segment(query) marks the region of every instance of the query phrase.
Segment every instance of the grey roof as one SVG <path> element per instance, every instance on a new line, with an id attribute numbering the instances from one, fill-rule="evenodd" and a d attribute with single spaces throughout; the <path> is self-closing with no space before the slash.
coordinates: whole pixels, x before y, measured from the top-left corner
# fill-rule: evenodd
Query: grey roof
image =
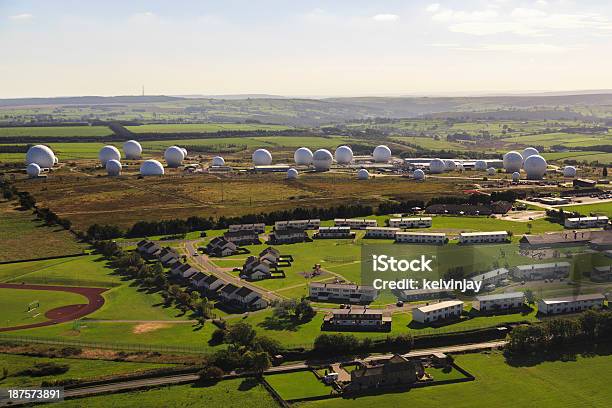
<path id="1" fill-rule="evenodd" d="M 522 292 L 507 292 L 509 293 L 504 293 L 488 295 L 478 296 L 475 299 L 478 301 L 484 301 L 497 300 L 515 298 L 524 298 L 524 293 Z"/>
<path id="2" fill-rule="evenodd" d="M 477 281 L 489 279 L 499 276 L 507 275 L 509 273 L 508 269 L 504 268 L 499 268 L 482 274 L 476 275 L 470 278 L 473 281 Z"/>
<path id="3" fill-rule="evenodd" d="M 521 270 L 533 270 L 544 269 L 554 267 L 568 267 L 571 265 L 567 262 L 557 262 L 555 263 L 547 263 L 537 264 L 519 265 L 515 267 L 516 269 Z"/>
<path id="4" fill-rule="evenodd" d="M 550 298 L 540 300 L 545 303 L 549 303 L 572 302 L 576 301 L 597 300 L 604 300 L 605 296 L 602 294 L 585 294 L 581 295 L 571 296 L 564 297 Z"/>

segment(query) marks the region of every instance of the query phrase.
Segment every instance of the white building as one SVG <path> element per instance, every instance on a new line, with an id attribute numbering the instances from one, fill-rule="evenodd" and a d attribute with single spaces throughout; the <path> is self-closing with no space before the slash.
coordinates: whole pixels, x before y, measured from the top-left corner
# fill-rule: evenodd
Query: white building
<path id="1" fill-rule="evenodd" d="M 257 232 L 257 233 L 261 233 L 265 232 L 265 224 L 263 223 L 256 223 L 252 224 L 238 224 L 230 225 L 228 229 L 230 232 L 243 231 L 247 231 L 251 230 Z"/>
<path id="2" fill-rule="evenodd" d="M 591 216 L 587 217 L 580 217 L 566 218 L 564 225 L 567 228 L 591 228 L 600 227 L 602 228 L 607 226 L 609 222 L 609 218 L 606 216 Z"/>
<path id="3" fill-rule="evenodd" d="M 612 265 L 606 265 L 608 266 L 604 266 L 594 267 L 592 272 L 591 273 L 591 280 L 598 282 L 612 281 Z"/>
<path id="4" fill-rule="evenodd" d="M 309 284 L 309 296 L 311 300 L 326 301 L 331 299 L 332 300 L 343 301 L 349 303 L 364 303 L 373 301 L 378 297 L 378 292 L 373 286 L 364 286 L 352 284 L 343 284 L 327 283 L 313 282 Z"/>
<path id="5" fill-rule="evenodd" d="M 355 234 L 351 232 L 351 228 L 347 226 L 339 227 L 336 226 L 332 227 L 320 227 L 317 233 L 313 234 L 313 238 L 323 239 L 354 238 Z"/>
<path id="6" fill-rule="evenodd" d="M 378 239 L 394 239 L 396 234 L 401 229 L 390 227 L 366 227 L 366 231 L 365 238 Z"/>
<path id="7" fill-rule="evenodd" d="M 518 309 L 522 307 L 525 301 L 525 297 L 523 292 L 513 292 L 509 293 L 505 293 L 481 296 L 477 296 L 473 304 L 473 308 L 482 312 L 492 312 L 505 310 Z"/>
<path id="8" fill-rule="evenodd" d="M 397 292 L 398 299 L 409 302 L 416 301 L 428 300 L 432 299 L 453 298 L 453 294 L 452 290 L 440 289 L 414 289 L 410 290 L 405 290 Z"/>
<path id="9" fill-rule="evenodd" d="M 277 230 L 291 229 L 314 230 L 319 229 L 321 223 L 320 219 L 311 219 L 309 220 L 301 220 L 279 221 L 275 222 L 274 229 Z"/>
<path id="10" fill-rule="evenodd" d="M 504 280 L 509 278 L 509 270 L 505 268 L 499 268 L 488 272 L 471 277 L 470 279 L 475 282 L 482 282 L 482 288 L 492 284 L 494 285 L 498 285 Z"/>
<path id="11" fill-rule="evenodd" d="M 274 244 L 286 244 L 303 242 L 308 240 L 308 235 L 305 229 L 297 228 L 283 228 L 279 229 L 275 229 L 272 233 L 269 234 L 269 243 Z"/>
<path id="12" fill-rule="evenodd" d="M 365 229 L 368 227 L 373 227 L 377 226 L 377 221 L 373 219 L 334 219 L 334 225 L 338 227 L 349 227 L 352 229 Z"/>
<path id="13" fill-rule="evenodd" d="M 419 307 L 412 310 L 413 320 L 420 323 L 429 323 L 441 320 L 459 318 L 463 310 L 464 302 L 457 300 L 450 300 Z"/>
<path id="14" fill-rule="evenodd" d="M 557 262 L 555 263 L 532 264 L 528 265 L 519 265 L 512 268 L 512 274 L 515 278 L 525 280 L 555 279 L 569 277 L 571 265 L 567 262 Z"/>
<path id="15" fill-rule="evenodd" d="M 402 231 L 396 233 L 395 238 L 395 243 L 405 243 L 428 244 L 434 244 L 439 245 L 446 244 L 448 240 L 445 233 L 428 233 L 406 232 L 400 232 Z"/>
<path id="16" fill-rule="evenodd" d="M 385 316 L 382 310 L 376 310 L 365 308 L 352 308 L 332 310 L 331 315 L 325 316 L 323 326 L 325 328 L 338 328 L 358 330 L 375 330 L 386 331 L 390 330 L 392 321 L 391 316 Z"/>
<path id="17" fill-rule="evenodd" d="M 236 290 L 230 293 L 228 298 L 229 302 L 235 305 L 244 310 L 255 310 L 262 309 L 268 306 L 268 302 L 264 299 L 263 299 L 259 293 L 249 288 L 243 286 Z"/>
<path id="18" fill-rule="evenodd" d="M 548 315 L 555 314 L 578 312 L 590 309 L 601 309 L 603 306 L 605 297 L 601 294 L 587 294 L 585 295 L 581 295 L 556 298 L 542 299 L 538 301 L 538 310 L 540 313 Z"/>
<path id="19" fill-rule="evenodd" d="M 505 231 L 495 231 L 491 232 L 468 232 L 460 233 L 459 238 L 459 243 L 464 244 L 494 243 L 502 243 L 508 241 L 509 237 L 508 233 Z"/>
<path id="20" fill-rule="evenodd" d="M 417 228 L 428 228 L 432 226 L 432 217 L 417 217 L 413 218 L 391 218 L 389 221 L 389 227 L 410 229 Z"/>

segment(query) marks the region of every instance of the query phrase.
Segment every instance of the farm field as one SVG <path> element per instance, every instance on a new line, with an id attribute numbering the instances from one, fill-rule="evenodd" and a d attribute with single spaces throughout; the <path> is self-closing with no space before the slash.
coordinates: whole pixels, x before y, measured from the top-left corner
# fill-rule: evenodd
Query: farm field
<path id="1" fill-rule="evenodd" d="M 212 133 L 222 131 L 254 131 L 258 130 L 273 131 L 287 130 L 293 128 L 285 125 L 263 124 L 251 124 L 229 123 L 202 123 L 200 124 L 150 124 L 135 126 L 127 126 L 126 128 L 133 133 Z"/>
<path id="2" fill-rule="evenodd" d="M 612 153 L 606 153 L 598 151 L 569 151 L 565 152 L 543 153 L 543 156 L 548 160 L 574 160 L 578 162 L 582 162 L 585 161 L 589 163 L 596 161 L 603 164 L 612 164 Z"/>
<path id="3" fill-rule="evenodd" d="M 59 226 L 47 227 L 33 215 L 31 211 L 22 211 L 15 207 L 15 202 L 0 202 L 0 249 L 0 261 L 11 261 L 73 254 L 83 252 L 84 245 L 77 243 L 73 235 Z"/>
<path id="4" fill-rule="evenodd" d="M 284 400 L 291 400 L 311 397 L 315 397 L 328 395 L 332 392 L 333 388 L 324 384 L 317 378 L 313 372 L 309 371 L 297 371 L 299 372 L 285 373 L 265 376 L 266 380 Z"/>
<path id="5" fill-rule="evenodd" d="M 338 398 L 297 404 L 301 408 L 329 407 L 334 408 L 347 407 L 382 408 L 408 405 L 429 408 L 448 406 L 460 408 L 488 408 L 492 407 L 511 408 L 519 406 L 548 408 L 567 407 L 585 407 L 604 408 L 609 406 L 609 402 L 612 398 L 612 390 L 607 385 L 607 375 L 612 359 L 609 355 L 578 356 L 575 361 L 563 361 L 545 362 L 531 366 L 523 366 L 515 367 L 507 364 L 500 353 L 456 355 L 456 363 L 477 378 L 472 382 L 427 387 L 406 392 L 385 393 L 380 395 L 359 397 L 355 399 L 346 399 Z"/>
<path id="6" fill-rule="evenodd" d="M 40 386 L 41 382 L 46 381 L 69 379 L 90 379 L 111 375 L 126 373 L 134 373 L 159 368 L 170 367 L 173 365 L 168 364 L 125 362 L 120 362 L 101 360 L 97 360 L 74 358 L 50 358 L 11 354 L 0 354 L 0 371 L 3 367 L 8 369 L 8 377 L 0 381 L 0 387 L 18 386 L 21 387 L 33 387 Z M 69 370 L 63 374 L 38 377 L 32 377 L 19 374 L 22 370 L 30 368 L 36 364 L 45 363 L 65 364 L 69 366 Z"/>
<path id="7" fill-rule="evenodd" d="M 42 126 L 40 127 L 0 127 L 0 140 L 4 137 L 26 137 L 35 139 L 38 137 L 77 137 L 82 136 L 93 137 L 102 137 L 114 134 L 108 127 L 104 126 L 48 126 L 46 127 Z"/>
<path id="8" fill-rule="evenodd" d="M 201 386 L 196 384 L 180 385 L 133 392 L 90 397 L 85 399 L 68 400 L 60 403 L 49 404 L 50 407 L 59 408 L 73 408 L 82 407 L 85 403 L 88 408 L 106 408 L 110 406 L 120 408 L 128 408 L 136 406 L 145 408 L 150 407 L 159 407 L 162 400 L 164 407 L 173 408 L 193 408 L 205 406 L 210 407 L 229 407 L 236 408 L 241 407 L 264 408 L 277 407 L 276 403 L 265 388 L 256 380 L 252 378 L 241 378 L 222 381 L 212 385 Z"/>
<path id="9" fill-rule="evenodd" d="M 10 289 L 0 288 L 0 307 L 2 311 L 0 318 L 0 327 L 7 327 L 24 325 L 42 322 L 48 320 L 45 316 L 46 312 L 53 309 L 64 306 L 88 303 L 87 299 L 83 296 L 73 293 L 38 290 Z M 39 306 L 28 313 L 28 305 L 34 302 L 36 302 Z"/>

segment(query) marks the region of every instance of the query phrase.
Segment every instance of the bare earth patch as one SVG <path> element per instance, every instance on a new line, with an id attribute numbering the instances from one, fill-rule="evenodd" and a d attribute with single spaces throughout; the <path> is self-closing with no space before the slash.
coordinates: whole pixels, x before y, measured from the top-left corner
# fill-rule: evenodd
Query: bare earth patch
<path id="1" fill-rule="evenodd" d="M 166 328 L 171 326 L 170 324 L 164 323 L 143 323 L 135 326 L 132 330 L 134 334 L 140 334 L 152 332 L 161 329 Z"/>

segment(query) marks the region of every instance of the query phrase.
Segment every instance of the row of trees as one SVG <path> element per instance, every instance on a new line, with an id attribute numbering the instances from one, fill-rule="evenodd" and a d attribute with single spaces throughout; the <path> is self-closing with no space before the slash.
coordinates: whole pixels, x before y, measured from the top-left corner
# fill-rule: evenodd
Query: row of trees
<path id="1" fill-rule="evenodd" d="M 583 313 L 577 318 L 552 318 L 536 324 L 517 326 L 512 331 L 505 351 L 511 356 L 521 356 L 544 353 L 557 350 L 564 345 L 589 342 L 608 341 L 612 339 L 612 312 L 590 310 Z"/>
<path id="2" fill-rule="evenodd" d="M 360 339 L 352 334 L 335 333 L 331 334 L 320 334 L 315 340 L 314 345 L 314 350 L 329 355 L 337 354 L 344 355 L 360 352 L 367 352 L 372 350 L 375 345 L 374 340 L 368 337 Z M 414 344 L 414 337 L 409 333 L 405 333 L 395 336 L 389 336 L 384 340 L 384 344 L 388 347 L 407 349 L 411 349 Z"/>

